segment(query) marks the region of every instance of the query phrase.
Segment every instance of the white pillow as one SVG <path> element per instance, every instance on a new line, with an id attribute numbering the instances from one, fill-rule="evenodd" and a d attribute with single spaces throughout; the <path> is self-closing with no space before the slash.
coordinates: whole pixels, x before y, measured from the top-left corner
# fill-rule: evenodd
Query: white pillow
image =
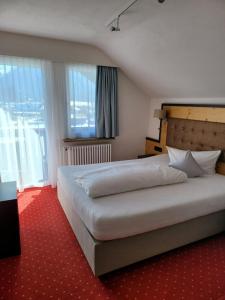
<path id="1" fill-rule="evenodd" d="M 196 161 L 205 172 L 210 175 L 215 174 L 215 171 L 216 163 L 221 153 L 221 150 L 217 150 L 215 151 L 191 151 L 191 153 Z M 167 146 L 168 153 L 170 161 L 170 163 L 174 163 L 179 160 L 184 160 L 187 152 L 186 150 L 182 150 L 175 148 L 169 147 Z"/>
<path id="2" fill-rule="evenodd" d="M 189 178 L 199 177 L 204 175 L 205 173 L 205 172 L 199 165 L 193 157 L 190 150 L 188 150 L 185 156 L 185 159 L 183 160 L 177 160 L 176 162 L 172 163 L 169 164 L 169 166 L 182 171 L 186 173 Z"/>

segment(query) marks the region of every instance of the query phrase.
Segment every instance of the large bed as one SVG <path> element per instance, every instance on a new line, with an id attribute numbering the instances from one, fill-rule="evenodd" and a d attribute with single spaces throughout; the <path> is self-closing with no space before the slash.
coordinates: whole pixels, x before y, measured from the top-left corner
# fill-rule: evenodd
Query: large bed
<path id="1" fill-rule="evenodd" d="M 225 230 L 225 176 L 217 174 L 195 178 L 188 178 L 186 182 L 132 191 L 95 198 L 90 198 L 78 183 L 74 180 L 78 175 L 86 170 L 94 170 L 100 166 L 88 165 L 84 166 L 63 166 L 58 169 L 58 198 L 93 272 L 97 276 L 161 253 L 221 232 Z M 141 163 L 156 163 L 162 166 L 167 166 L 169 162 L 167 153 L 143 159 Z M 101 165 L 108 166 L 116 166 L 116 162 Z M 119 164 L 129 164 L 131 161 L 124 161 Z"/>

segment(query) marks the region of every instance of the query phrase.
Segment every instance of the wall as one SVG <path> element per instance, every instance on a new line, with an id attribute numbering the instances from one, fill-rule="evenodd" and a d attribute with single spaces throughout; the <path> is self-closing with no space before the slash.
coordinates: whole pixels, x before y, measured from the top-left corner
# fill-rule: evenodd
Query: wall
<path id="1" fill-rule="evenodd" d="M 213 105 L 211 104 L 217 105 L 215 104 L 225 105 L 225 97 L 223 98 L 194 98 L 190 99 L 182 98 L 169 98 L 158 99 L 160 98 L 155 99 L 151 99 L 150 103 L 149 114 L 149 118 L 148 131 L 147 136 L 158 139 L 159 137 L 159 129 L 160 123 L 158 119 L 153 117 L 154 111 L 156 109 L 160 109 L 162 103 L 173 103 L 194 104 L 208 104 Z"/>
<path id="2" fill-rule="evenodd" d="M 91 64 L 113 65 L 113 62 L 101 51 L 97 48 L 93 46 L 85 44 L 71 42 L 60 40 L 45 38 L 30 36 L 21 34 L 17 34 L 2 32 L 0 30 L 0 54 L 5 55 L 40 58 L 50 60 L 57 62 L 77 62 Z"/>
<path id="3" fill-rule="evenodd" d="M 145 138 L 147 134 L 148 122 L 149 121 L 148 116 L 149 106 L 150 102 L 148 97 L 142 94 L 130 80 L 121 72 L 119 72 L 119 132 L 119 136 L 113 142 L 113 160 L 130 159 L 135 158 L 139 154 L 144 154 Z"/>
<path id="4" fill-rule="evenodd" d="M 139 154 L 144 152 L 144 148 L 145 138 L 147 134 L 149 116 L 148 114 L 150 102 L 148 97 L 145 95 L 119 70 L 119 125 L 120 133 L 119 137 L 112 141 L 112 156 L 114 160 L 130 159 L 135 158 Z M 0 55 L 7 55 L 40 58 L 50 60 L 56 62 L 76 62 L 114 66 L 116 65 L 101 51 L 97 48 L 90 45 L 45 38 L 34 37 L 25 35 L 0 32 Z"/>

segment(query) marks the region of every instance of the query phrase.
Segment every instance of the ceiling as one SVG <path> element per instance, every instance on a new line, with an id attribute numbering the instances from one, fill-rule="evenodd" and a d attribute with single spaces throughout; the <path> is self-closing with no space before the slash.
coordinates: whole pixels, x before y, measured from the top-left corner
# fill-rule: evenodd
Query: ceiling
<path id="1" fill-rule="evenodd" d="M 164 4 L 159 4 L 157 0 L 139 0 L 121 19 L 120 25 L 121 31 L 112 33 L 106 28 L 106 24 L 119 12 L 133 1 L 124 0 L 21 0 L 0 0 L 0 30 L 36 35 L 92 44 L 100 48 L 107 53 L 134 82 L 146 93 L 151 97 L 186 98 L 225 97 L 225 0 L 166 0 Z"/>

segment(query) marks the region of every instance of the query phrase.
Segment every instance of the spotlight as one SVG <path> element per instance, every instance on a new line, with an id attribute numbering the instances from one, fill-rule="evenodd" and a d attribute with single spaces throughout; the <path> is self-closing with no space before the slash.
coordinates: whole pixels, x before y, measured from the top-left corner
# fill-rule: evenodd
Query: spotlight
<path id="1" fill-rule="evenodd" d="M 119 24 L 120 20 L 120 16 L 117 17 L 117 18 L 113 20 L 110 24 L 111 26 L 110 27 L 110 31 L 113 32 L 119 32 L 120 30 L 120 25 Z"/>
<path id="2" fill-rule="evenodd" d="M 118 14 L 116 18 L 115 18 L 108 24 L 107 25 L 107 26 L 110 30 L 112 32 L 118 32 L 120 31 L 119 20 L 120 22 L 120 17 L 124 15 L 127 11 L 129 9 L 136 3 L 141 0 L 133 0 L 133 2 L 127 7 Z M 165 0 L 158 0 L 158 3 L 162 3 L 161 4 L 165 2 Z"/>
<path id="3" fill-rule="evenodd" d="M 111 26 L 110 29 L 112 32 L 116 32 L 120 31 L 120 28 L 116 26 Z"/>

